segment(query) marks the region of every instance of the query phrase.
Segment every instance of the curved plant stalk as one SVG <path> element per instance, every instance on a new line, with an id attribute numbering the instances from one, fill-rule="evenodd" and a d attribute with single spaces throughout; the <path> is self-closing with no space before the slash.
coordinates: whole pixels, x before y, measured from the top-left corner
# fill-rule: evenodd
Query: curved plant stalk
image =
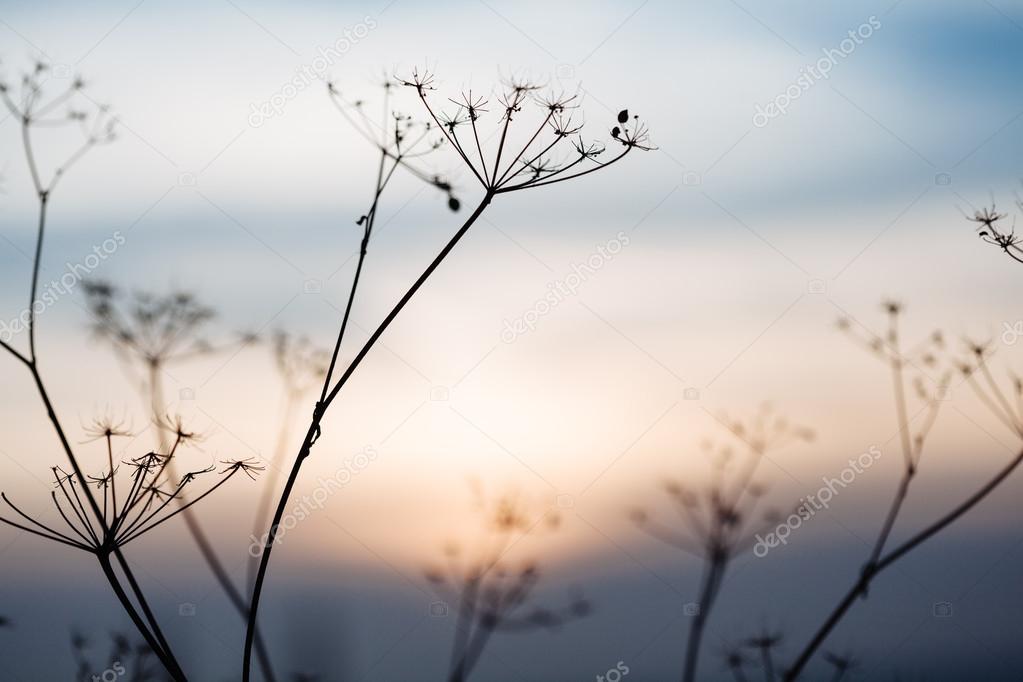
<path id="1" fill-rule="evenodd" d="M 612 129 L 611 135 L 623 150 L 605 163 L 596 158 L 605 150 L 601 145 L 585 144 L 581 139 L 571 144 L 575 152 L 568 161 L 557 163 L 542 157 L 562 141 L 570 139 L 580 128 L 572 126 L 569 112 L 573 98 L 553 97 L 546 100 L 533 98 L 538 86 L 517 82 L 509 83 L 501 100 L 503 128 L 492 171 L 488 173 L 481 146 L 479 168 L 469 158 L 458 140 L 457 129 L 471 121 L 473 128 L 484 109 L 479 103 L 466 96 L 453 115 L 440 118 L 426 97 L 433 88 L 431 75 L 414 72 L 411 78 L 400 83 L 414 89 L 430 118 L 421 136 L 409 142 L 413 127 L 410 117 L 394 116 L 394 124 L 385 126 L 386 140 L 379 146 L 381 157 L 373 199 L 369 211 L 357 221 L 364 229 L 359 256 L 347 302 L 320 397 L 314 408 L 312 418 L 294 461 L 268 530 L 254 581 L 243 659 L 242 680 L 248 682 L 251 675 L 251 659 L 259 607 L 270 559 L 281 521 L 303 465 L 320 435 L 324 415 L 341 390 L 389 326 L 445 259 L 492 202 L 496 195 L 555 183 L 584 175 L 617 162 L 635 149 L 651 149 L 646 128 L 624 110 L 618 116 L 618 125 Z M 379 324 L 333 384 L 333 376 L 357 291 L 376 217 L 380 198 L 395 170 L 415 152 L 415 145 L 429 133 L 438 129 L 481 184 L 485 192 L 474 210 Z M 506 131 L 528 101 L 533 100 L 546 115 L 527 145 L 501 170 L 500 163 L 507 140 Z M 549 132 L 555 140 L 529 162 L 520 161 L 543 130 Z M 583 162 L 592 164 L 585 170 L 571 171 Z M 336 91 L 332 85 L 328 88 L 333 95 Z"/>
<path id="2" fill-rule="evenodd" d="M 0 99 L 20 124 L 23 150 L 39 204 L 36 243 L 34 251 L 28 309 L 28 354 L 21 353 L 8 342 L 0 340 L 0 346 L 22 362 L 29 370 L 48 417 L 75 476 L 81 481 L 87 480 L 54 409 L 40 372 L 36 343 L 36 305 L 48 207 L 53 191 L 69 169 L 94 147 L 114 140 L 114 120 L 107 118 L 105 108 L 90 122 L 87 114 L 70 109 L 66 119 L 51 120 L 46 118 L 56 107 L 72 98 L 85 85 L 79 78 L 74 79 L 68 90 L 46 104 L 41 103 L 42 93 L 39 78 L 47 69 L 46 64 L 36 63 L 32 73 L 23 78 L 22 105 L 16 104 L 6 83 L 0 85 Z M 173 654 L 120 548 L 113 543 L 100 506 L 88 486 L 82 486 L 89 513 L 99 525 L 104 541 L 105 556 L 97 554 L 104 574 L 128 615 L 168 672 L 176 680 L 184 680 L 185 676 Z M 84 143 L 57 168 L 49 182 L 44 183 L 32 146 L 31 129 L 36 124 L 52 125 L 62 123 L 79 123 L 85 133 Z M 129 596 L 109 561 L 110 554 L 114 556 L 133 593 Z M 141 616 L 132 601 L 132 596 L 145 617 Z"/>

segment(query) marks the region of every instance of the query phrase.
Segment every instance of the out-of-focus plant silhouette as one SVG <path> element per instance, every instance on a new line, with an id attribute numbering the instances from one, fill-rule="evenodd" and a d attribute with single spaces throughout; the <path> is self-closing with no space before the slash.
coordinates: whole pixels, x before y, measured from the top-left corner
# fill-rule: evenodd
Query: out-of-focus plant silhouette
<path id="1" fill-rule="evenodd" d="M 552 629 L 589 614 L 589 603 L 577 596 L 567 606 L 557 609 L 530 605 L 535 587 L 541 576 L 539 564 L 531 559 L 513 565 L 508 556 L 513 546 L 526 535 L 558 529 L 560 514 L 550 508 L 537 510 L 520 494 L 512 492 L 490 499 L 476 487 L 476 506 L 482 522 L 482 536 L 471 546 L 455 540 L 445 544 L 443 564 L 427 568 L 426 577 L 444 599 L 455 607 L 457 619 L 448 674 L 448 682 L 465 682 L 475 669 L 487 644 L 497 632 L 526 632 L 538 629 Z"/>
<path id="2" fill-rule="evenodd" d="M 702 447 L 711 458 L 713 471 L 710 483 L 702 490 L 692 488 L 675 479 L 666 480 L 664 489 L 671 504 L 679 514 L 681 521 L 661 522 L 643 508 L 632 511 L 632 519 L 641 529 L 664 543 L 701 558 L 705 565 L 686 646 L 682 678 L 684 682 L 697 680 L 697 669 L 707 621 L 720 593 L 729 564 L 739 555 L 752 547 L 754 536 L 764 527 L 777 522 L 779 515 L 769 510 L 760 513 L 759 508 L 767 490 L 759 478 L 759 470 L 765 457 L 794 443 L 812 440 L 813 434 L 809 429 L 791 423 L 765 404 L 749 422 L 722 416 L 718 419 L 740 446 L 737 454 L 735 443 L 720 444 L 708 440 Z"/>
<path id="3" fill-rule="evenodd" d="M 151 649 L 145 642 L 135 641 L 126 634 L 114 632 L 110 634 L 110 644 L 105 658 L 96 658 L 92 651 L 90 639 L 80 632 L 73 632 L 70 638 L 71 651 L 76 668 L 74 682 L 92 682 L 103 679 L 116 679 L 128 682 L 162 682 L 168 679 Z"/>

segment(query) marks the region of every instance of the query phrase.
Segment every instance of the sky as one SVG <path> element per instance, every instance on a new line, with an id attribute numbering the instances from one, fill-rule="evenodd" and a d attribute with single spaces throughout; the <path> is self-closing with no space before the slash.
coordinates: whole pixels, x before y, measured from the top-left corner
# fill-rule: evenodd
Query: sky
<path id="1" fill-rule="evenodd" d="M 449 540 L 474 534 L 473 489 L 519 491 L 564 517 L 556 536 L 525 537 L 519 551 L 544 560 L 544 594 L 554 601 L 578 586 L 595 602 L 595 615 L 562 631 L 496 642 L 480 666 L 482 680 L 585 679 L 627 661 L 636 679 L 677 678 L 688 604 L 698 589 L 699 563 L 643 535 L 627 517 L 636 506 L 665 511 L 664 478 L 705 486 L 712 472 L 702 442 L 730 442 L 721 420 L 753 415 L 765 402 L 816 436 L 771 454 L 761 473 L 776 507 L 801 499 L 873 447 L 881 457 L 780 552 L 736 566 L 710 628 L 723 641 L 769 625 L 801 641 L 856 572 L 896 485 L 901 460 L 888 369 L 836 330 L 839 316 L 871 334 L 885 330 L 881 300 L 903 301 L 907 340 L 943 330 L 957 353 L 961 337 L 993 341 L 999 378 L 1019 364 L 1018 264 L 982 242 L 964 216 L 993 201 L 1012 216 L 1021 186 L 1023 10 L 1019 3 L 906 0 L 856 3 L 680 2 L 291 2 L 90 2 L 0 3 L 0 78 L 14 85 L 37 58 L 53 65 L 45 86 L 57 92 L 80 73 L 87 85 L 76 106 L 110 106 L 119 138 L 90 152 L 61 181 L 51 200 L 42 277 L 55 279 L 99 248 L 107 255 L 89 274 L 133 291 L 189 290 L 218 311 L 210 338 L 281 329 L 330 345 L 353 277 L 361 216 L 372 200 L 376 153 L 332 107 L 324 82 L 380 110 L 382 79 L 428 68 L 437 75 L 437 103 L 470 89 L 493 99 L 503 78 L 526 77 L 577 97 L 586 136 L 606 141 L 619 109 L 641 116 L 656 148 L 575 181 L 498 197 L 360 367 L 328 418 L 298 487 L 304 496 L 348 470 L 358 453 L 374 453 L 275 553 L 266 607 L 284 659 L 333 666 L 347 679 L 406 679 L 421 664 L 441 676 L 453 622 L 427 614 L 435 598 L 421 573 Z M 883 580 L 837 634 L 837 642 L 866 658 L 859 679 L 960 679 L 983 655 L 985 679 L 1016 679 L 1020 599 L 1015 478 Z M 71 626 L 103 631 L 125 625 L 90 559 L 0 528 L 0 611 L 18 626 L 2 635 L 28 653 L 5 672 L 16 680 L 53 679 L 71 669 L 61 652 Z M 282 390 L 265 343 L 167 368 L 163 379 L 170 406 L 208 435 L 192 460 L 272 456 L 282 421 Z M 401 173 L 386 192 L 343 359 L 350 357 L 477 202 L 481 190 L 444 148 L 421 163 L 453 179 L 463 211 L 451 214 L 444 195 Z M 128 415 L 140 434 L 123 445 L 125 455 L 154 445 L 135 379 L 91 333 L 80 285 L 39 315 L 41 372 L 84 457 L 102 467 L 103 453 L 80 427 L 103 410 Z M 1019 442 L 961 383 L 947 395 L 896 536 L 904 537 L 967 495 L 1018 450 Z M 183 527 L 169 525 L 132 549 L 178 636 L 219 678 L 232 679 L 243 629 L 202 566 Z M 26 371 L 8 357 L 0 365 L 0 487 L 43 514 L 59 451 Z M 0 120 L 0 321 L 15 320 L 27 302 L 37 211 L 16 118 Z M 241 580 L 260 483 L 238 479 L 204 504 L 203 519 Z M 39 166 L 53 170 L 76 147 L 76 130 L 39 130 Z M 288 424 L 297 447 L 315 400 L 309 394 Z M 410 90 L 400 90 L 392 104 L 405 114 L 424 115 Z M 495 114 L 485 121 L 484 144 L 497 143 Z M 572 291 L 547 307 L 549 291 L 570 281 Z M 707 655 L 707 680 L 728 672 Z M 935 603 L 953 603 L 952 618 L 934 616 Z M 176 616 L 185 603 L 199 605 L 196 616 Z"/>

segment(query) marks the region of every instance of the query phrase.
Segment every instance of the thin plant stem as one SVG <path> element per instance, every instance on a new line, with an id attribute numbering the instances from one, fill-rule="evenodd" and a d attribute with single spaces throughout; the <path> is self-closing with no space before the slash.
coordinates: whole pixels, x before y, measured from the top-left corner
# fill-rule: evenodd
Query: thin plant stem
<path id="1" fill-rule="evenodd" d="M 694 618 L 693 623 L 688 635 L 682 680 L 684 682 L 695 682 L 699 655 L 706 624 L 710 611 L 715 601 L 727 561 L 724 557 L 713 556 L 708 560 L 703 579 L 698 604 L 698 611 Z"/>
<path id="2" fill-rule="evenodd" d="M 801 652 L 792 666 L 784 675 L 785 682 L 791 682 L 797 679 L 810 659 L 856 600 L 866 593 L 872 580 L 885 569 L 930 538 L 960 518 L 985 498 L 1023 463 L 1023 450 L 1021 450 L 1007 465 L 972 495 L 948 513 L 901 544 L 876 562 L 871 570 L 862 574 L 832 611 L 810 641 Z"/>
<path id="3" fill-rule="evenodd" d="M 243 620 L 247 622 L 249 609 L 247 601 L 241 590 L 235 584 L 195 514 L 190 508 L 197 500 L 190 502 L 181 497 L 174 495 L 187 529 L 200 552 L 202 557 L 235 610 Z M 165 416 L 165 404 L 163 387 L 161 378 L 163 369 L 159 361 L 151 358 L 148 368 L 151 413 L 157 422 Z M 275 682 L 276 678 L 270 659 L 268 648 L 261 632 L 256 632 L 255 652 L 266 682 Z M 162 451 L 166 450 L 168 445 L 162 429 L 158 429 L 158 439 Z M 136 533 L 126 531 L 124 543 L 150 528 L 144 528 Z M 172 460 L 168 457 L 167 466 L 172 475 L 174 470 Z"/>
<path id="4" fill-rule="evenodd" d="M 386 316 L 353 359 L 334 387 L 318 405 L 291 470 L 275 511 L 267 536 L 253 587 L 243 660 L 243 682 L 249 682 L 251 674 L 251 657 L 260 602 L 270 558 L 278 531 L 303 463 L 320 433 L 320 421 L 325 411 L 372 348 L 401 311 L 429 278 L 490 204 L 494 195 L 487 191 L 480 203 L 459 229 Z"/>
<path id="5" fill-rule="evenodd" d="M 24 357 L 5 344 L 28 367 L 48 418 L 77 479 L 82 482 L 88 507 L 99 524 L 103 539 L 100 550 L 94 552 L 99 559 L 104 575 L 135 625 L 153 649 L 174 680 L 186 680 L 185 675 L 159 630 L 156 620 L 121 551 L 114 543 L 105 516 L 90 487 L 84 483 L 87 479 L 83 472 L 57 415 L 40 373 L 36 343 L 36 327 L 35 304 L 38 288 L 50 192 L 65 170 L 66 166 L 59 168 L 49 187 L 45 187 L 42 183 L 32 146 L 30 132 L 31 118 L 27 107 L 21 118 L 22 140 L 28 166 L 39 201 L 39 213 L 30 287 L 28 336 L 29 340 L 29 353 Z M 110 566 L 109 557 L 111 552 L 125 571 L 133 592 L 149 623 L 143 622 L 134 609 L 117 576 Z M 72 162 L 78 159 L 85 150 L 81 150 L 72 156 Z M 105 558 L 99 551 L 108 552 Z"/>
<path id="6" fill-rule="evenodd" d="M 130 599 L 121 586 L 108 555 L 98 554 L 99 563 L 104 574 L 114 591 L 119 601 L 133 623 L 154 653 L 175 680 L 182 680 L 186 679 L 177 664 L 163 648 L 161 643 L 142 620 Z"/>

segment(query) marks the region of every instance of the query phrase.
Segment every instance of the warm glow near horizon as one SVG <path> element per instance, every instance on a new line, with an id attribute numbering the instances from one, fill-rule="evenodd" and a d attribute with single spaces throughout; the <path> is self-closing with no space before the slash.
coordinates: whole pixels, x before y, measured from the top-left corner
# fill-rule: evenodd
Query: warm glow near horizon
<path id="1" fill-rule="evenodd" d="M 214 467 L 201 481 L 250 465 L 193 509 L 244 594 L 268 528 L 265 517 L 301 449 L 319 397 L 323 356 L 289 403 L 272 347 L 279 330 L 330 356 L 357 270 L 361 278 L 334 377 L 341 374 L 403 295 L 478 206 L 481 216 L 379 338 L 328 410 L 287 505 L 267 581 L 265 614 L 330 612 L 340 633 L 328 655 L 309 651 L 325 635 L 263 615 L 270 636 L 288 631 L 289 656 L 339 667 L 322 679 L 419 679 L 419 659 L 441 669 L 439 647 L 411 633 L 456 625 L 438 614 L 427 572 L 487 550 L 519 566 L 536 559 L 547 589 L 594 592 L 595 613 L 556 657 L 539 636 L 488 649 L 479 680 L 593 679 L 621 658 L 642 680 L 677 679 L 683 640 L 701 600 L 698 558 L 640 530 L 694 523 L 682 502 L 741 472 L 754 433 L 732 429 L 770 411 L 764 428 L 800 435 L 766 451 L 751 480 L 757 501 L 736 518 L 717 517 L 759 539 L 788 522 L 793 538 L 764 562 L 743 544 L 709 631 L 724 643 L 758 622 L 808 631 L 869 553 L 921 430 L 928 435 L 888 549 L 964 501 L 1019 452 L 1014 379 L 1023 368 L 1018 290 L 1023 268 L 966 219 L 993 203 L 1013 221 L 1021 168 L 1020 9 L 1011 3 L 879 2 L 828 7 L 750 2 L 520 3 L 462 0 L 438 5 L 247 1 L 34 4 L 0 0 L 0 79 L 9 115 L 0 119 L 0 341 L 28 354 L 27 310 L 38 235 L 40 178 L 60 178 L 47 197 L 35 326 L 39 375 L 93 489 L 102 492 L 109 453 L 89 429 L 98 416 L 123 419 L 132 435 L 113 438 L 123 497 L 140 458 L 162 448 L 151 412 L 152 375 L 126 349 L 151 339 L 104 340 L 86 281 L 113 283 L 123 314 L 140 293 L 187 292 L 213 312 L 195 335 L 216 348 L 170 361 L 158 372 L 160 402 L 204 437 L 177 454 L 177 474 Z M 949 601 L 963 617 L 954 624 L 1019 669 L 996 625 L 1018 621 L 1018 571 L 1009 575 L 1021 483 L 1016 475 L 922 548 L 840 634 L 876 661 L 903 638 L 912 644 L 863 680 L 897 672 L 1010 679 L 1001 669 L 968 667 L 982 649 L 938 620 L 915 630 L 909 620 Z M 179 516 L 125 545 L 165 609 L 200 607 L 200 618 L 168 627 L 223 679 L 236 679 L 245 630 Z M 21 643 L 33 620 L 54 631 L 66 624 L 32 605 L 52 587 L 69 622 L 98 605 L 118 607 L 90 556 L 0 525 L 0 652 L 10 616 Z M 5 347 L 0 356 L 0 489 L 22 510 L 59 527 L 52 467 L 70 468 L 30 373 Z M 368 137 L 396 125 L 406 145 L 420 134 L 402 118 L 429 119 L 424 139 L 439 145 L 390 177 Z M 18 108 L 38 103 L 18 88 L 37 60 L 51 65 L 28 77 L 46 92 L 70 91 L 34 123 L 27 155 Z M 479 509 L 504 495 L 529 501 L 499 541 Z M 884 354 L 892 302 L 898 302 L 903 383 Z M 67 666 L 55 662 L 2 669 L 0 679 L 57 679 Z M 975 360 L 969 343 L 988 344 L 992 375 L 966 378 L 955 363 Z M 480 185 L 498 185 L 499 147 L 525 190 L 487 194 Z M 109 145 L 104 127 L 78 129 L 79 110 L 116 120 Z M 568 182 L 552 181 L 617 157 L 623 158 Z M 78 157 L 83 132 L 104 141 Z M 360 270 L 360 242 L 369 224 L 374 229 Z M 529 158 L 550 135 L 564 144 Z M 727 475 L 718 470 L 722 446 L 732 451 Z M 707 681 L 729 671 L 704 662 Z M 460 154 L 442 129 L 463 136 Z M 374 182 L 389 182 L 374 205 Z M 412 81 L 385 91 L 383 79 Z"/>

